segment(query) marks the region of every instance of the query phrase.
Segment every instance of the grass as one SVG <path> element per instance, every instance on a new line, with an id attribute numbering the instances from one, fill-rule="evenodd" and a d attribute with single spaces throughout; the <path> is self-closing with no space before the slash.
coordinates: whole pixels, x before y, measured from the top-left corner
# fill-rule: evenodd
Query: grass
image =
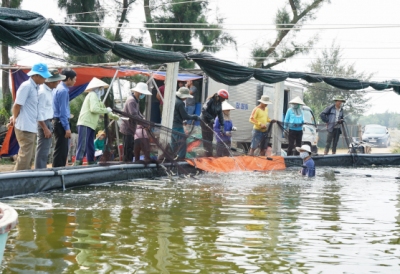
<path id="1" fill-rule="evenodd" d="M 12 165 L 15 163 L 8 157 L 4 157 L 6 158 L 0 158 L 0 165 Z"/>

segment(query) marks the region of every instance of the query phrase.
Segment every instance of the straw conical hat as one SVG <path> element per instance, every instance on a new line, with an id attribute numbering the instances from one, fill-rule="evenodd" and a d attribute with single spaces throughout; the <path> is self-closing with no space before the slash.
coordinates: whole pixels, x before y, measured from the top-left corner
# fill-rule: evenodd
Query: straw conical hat
<path id="1" fill-rule="evenodd" d="M 88 92 L 96 88 L 100 88 L 101 87 L 106 88 L 110 87 L 108 86 L 110 85 L 101 80 L 95 77 L 93 77 L 93 78 L 88 85 L 85 91 L 86 92 Z"/>
<path id="2" fill-rule="evenodd" d="M 234 109 L 236 108 L 231 105 L 226 101 L 225 100 L 222 104 L 222 110 L 236 110 Z"/>
<path id="3" fill-rule="evenodd" d="M 296 97 L 289 102 L 289 104 L 294 104 L 305 105 L 301 98 L 298 96 Z"/>
<path id="4" fill-rule="evenodd" d="M 270 100 L 269 96 L 265 95 L 262 95 L 261 99 L 259 100 L 258 101 L 264 104 L 272 104 L 272 102 Z"/>

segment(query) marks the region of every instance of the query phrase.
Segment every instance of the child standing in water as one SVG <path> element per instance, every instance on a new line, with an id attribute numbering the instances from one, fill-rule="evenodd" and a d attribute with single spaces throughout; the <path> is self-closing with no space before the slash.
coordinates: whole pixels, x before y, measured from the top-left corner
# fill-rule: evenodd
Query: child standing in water
<path id="1" fill-rule="evenodd" d="M 315 164 L 312 158 L 311 157 L 311 149 L 309 145 L 303 145 L 300 147 L 296 147 L 296 149 L 299 153 L 300 151 L 300 156 L 303 160 L 303 167 L 301 171 L 302 176 L 315 177 Z"/>
<path id="2" fill-rule="evenodd" d="M 214 130 L 216 135 L 217 146 L 216 147 L 217 157 L 230 156 L 230 152 L 232 131 L 236 131 L 236 127 L 233 126 L 232 121 L 230 117 L 230 111 L 236 109 L 231 105 L 226 101 L 225 100 L 222 104 L 222 109 L 224 121 L 224 133 L 221 133 L 219 120 L 218 116 L 215 120 L 214 126 Z"/>

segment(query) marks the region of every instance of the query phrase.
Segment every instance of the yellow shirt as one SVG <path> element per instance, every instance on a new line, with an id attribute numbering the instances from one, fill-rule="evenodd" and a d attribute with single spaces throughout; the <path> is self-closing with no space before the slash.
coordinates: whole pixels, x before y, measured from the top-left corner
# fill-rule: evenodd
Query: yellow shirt
<path id="1" fill-rule="evenodd" d="M 262 132 L 264 132 L 268 129 L 266 128 L 261 128 L 261 125 L 265 125 L 271 121 L 271 120 L 268 116 L 268 109 L 266 106 L 264 110 L 262 110 L 260 106 L 258 106 L 254 108 L 251 114 L 249 121 L 250 123 L 254 124 L 254 127 L 253 128 Z"/>

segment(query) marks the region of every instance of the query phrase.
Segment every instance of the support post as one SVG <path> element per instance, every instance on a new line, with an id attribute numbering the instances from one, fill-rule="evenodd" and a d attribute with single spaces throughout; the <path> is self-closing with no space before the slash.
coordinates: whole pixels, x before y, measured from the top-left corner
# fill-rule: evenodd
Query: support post
<path id="1" fill-rule="evenodd" d="M 106 100 L 111 89 L 116 78 L 119 71 L 118 69 L 117 69 L 112 80 L 106 93 L 103 99 L 103 103 L 105 103 Z"/>
<path id="2" fill-rule="evenodd" d="M 274 97 L 274 102 L 273 100 L 274 108 L 273 115 L 274 119 L 278 121 L 282 121 L 283 119 L 284 89 L 284 82 L 280 82 L 275 84 Z M 272 151 L 274 155 L 281 155 L 281 147 L 282 131 L 280 127 L 276 124 L 273 126 L 272 133 Z"/>
<path id="3" fill-rule="evenodd" d="M 118 77 L 117 82 L 118 80 L 118 85 L 120 100 L 121 110 L 123 109 L 124 105 L 123 101 L 121 87 L 120 80 Z"/>
<path id="4" fill-rule="evenodd" d="M 161 123 L 163 127 L 172 128 L 174 112 L 176 93 L 177 81 L 178 77 L 179 61 L 174 63 L 168 63 L 167 66 L 165 83 L 164 98 L 164 106 L 162 115 L 162 119 Z M 170 136 L 165 132 L 160 132 L 160 143 L 164 148 L 170 141 Z M 159 150 L 159 155 L 163 154 Z"/>

